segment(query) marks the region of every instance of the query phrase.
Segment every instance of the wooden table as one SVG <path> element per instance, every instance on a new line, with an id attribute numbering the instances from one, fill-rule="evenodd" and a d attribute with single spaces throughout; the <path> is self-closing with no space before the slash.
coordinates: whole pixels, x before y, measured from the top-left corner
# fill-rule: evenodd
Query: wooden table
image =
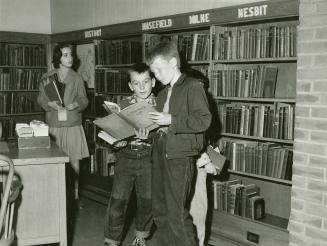
<path id="1" fill-rule="evenodd" d="M 34 245 L 54 243 L 59 243 L 63 246 L 67 246 L 66 198 L 65 163 L 69 161 L 69 157 L 52 142 L 50 148 L 26 149 L 22 150 L 17 148 L 16 144 L 9 144 L 9 152 L 2 153 L 13 160 L 15 167 L 15 174 L 20 177 L 23 185 L 21 202 L 18 208 L 16 231 L 18 246 L 25 245 Z"/>

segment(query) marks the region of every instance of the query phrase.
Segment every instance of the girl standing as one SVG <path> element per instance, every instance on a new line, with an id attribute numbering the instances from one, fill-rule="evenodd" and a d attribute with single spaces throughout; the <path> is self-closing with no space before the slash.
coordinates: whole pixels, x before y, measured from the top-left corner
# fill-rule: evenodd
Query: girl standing
<path id="1" fill-rule="evenodd" d="M 66 44 L 59 44 L 54 49 L 52 62 L 55 69 L 45 74 L 42 78 L 39 89 L 38 102 L 42 108 L 46 111 L 46 122 L 49 126 L 50 136 L 54 138 L 58 146 L 62 148 L 62 150 L 66 152 L 70 159 L 70 164 L 74 171 L 74 175 L 75 199 L 78 199 L 78 188 L 79 166 L 79 161 L 83 158 L 88 157 L 89 155 L 86 139 L 82 125 L 82 117 L 81 112 L 87 107 L 88 103 L 84 82 L 81 76 L 71 69 L 74 61 L 71 46 Z M 61 100 L 55 100 L 49 92 L 49 85 L 53 86 L 52 82 L 55 84 L 60 95 Z"/>

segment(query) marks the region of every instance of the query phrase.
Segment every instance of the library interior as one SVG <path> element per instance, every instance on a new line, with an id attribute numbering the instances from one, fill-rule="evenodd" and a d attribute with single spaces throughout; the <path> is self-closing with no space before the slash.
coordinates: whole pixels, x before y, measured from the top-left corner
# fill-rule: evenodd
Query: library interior
<path id="1" fill-rule="evenodd" d="M 273 246 L 327 246 L 327 0 L 144 0 L 140 1 L 124 0 L 0 0 L 0 216 L 0 245 L 116 246 L 120 245 L 149 246 Z"/>

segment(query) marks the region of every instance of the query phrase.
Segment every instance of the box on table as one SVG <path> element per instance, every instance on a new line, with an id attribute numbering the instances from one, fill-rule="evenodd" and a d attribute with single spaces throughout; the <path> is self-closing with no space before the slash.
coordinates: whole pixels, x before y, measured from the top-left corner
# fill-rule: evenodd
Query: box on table
<path id="1" fill-rule="evenodd" d="M 40 136 L 36 137 L 32 136 L 34 137 L 18 137 L 18 148 L 21 149 L 26 149 L 43 148 L 50 148 L 50 137 L 48 136 Z"/>

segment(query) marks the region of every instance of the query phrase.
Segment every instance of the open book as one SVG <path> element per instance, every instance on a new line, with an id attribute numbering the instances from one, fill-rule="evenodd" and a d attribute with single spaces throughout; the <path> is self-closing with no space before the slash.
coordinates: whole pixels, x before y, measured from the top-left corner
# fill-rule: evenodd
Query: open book
<path id="1" fill-rule="evenodd" d="M 159 127 L 159 125 L 155 124 L 149 117 L 149 112 L 153 112 L 157 111 L 154 106 L 145 101 L 143 101 L 131 105 L 121 110 L 117 104 L 119 110 L 110 110 L 112 113 L 109 115 L 95 120 L 94 123 L 95 124 L 104 130 L 97 135 L 106 141 L 111 144 L 115 143 L 115 142 L 135 135 L 135 129 L 138 130 L 141 128 L 145 128 L 150 131 Z"/>
<path id="2" fill-rule="evenodd" d="M 118 104 L 117 104 L 113 102 L 108 101 L 104 101 L 104 103 L 102 105 L 106 111 L 110 114 L 114 112 L 117 113 L 119 113 L 121 110 Z"/>

